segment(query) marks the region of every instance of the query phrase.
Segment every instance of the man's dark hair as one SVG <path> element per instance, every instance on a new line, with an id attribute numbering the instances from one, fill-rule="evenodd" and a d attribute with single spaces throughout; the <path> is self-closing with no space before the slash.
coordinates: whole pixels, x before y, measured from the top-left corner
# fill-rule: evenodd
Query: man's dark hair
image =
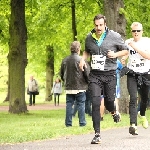
<path id="1" fill-rule="evenodd" d="M 76 41 L 72 42 L 70 47 L 71 53 L 77 53 L 80 49 L 81 46 L 79 41 Z"/>
<path id="2" fill-rule="evenodd" d="M 104 23 L 106 23 L 106 17 L 104 15 L 100 14 L 99 14 L 95 16 L 93 20 L 95 23 L 95 20 L 98 20 L 103 18 L 104 19 Z"/>

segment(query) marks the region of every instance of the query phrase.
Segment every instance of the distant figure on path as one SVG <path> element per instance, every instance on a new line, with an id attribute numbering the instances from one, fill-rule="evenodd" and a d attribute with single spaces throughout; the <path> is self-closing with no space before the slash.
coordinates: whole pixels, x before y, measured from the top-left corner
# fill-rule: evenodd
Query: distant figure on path
<path id="1" fill-rule="evenodd" d="M 35 103 L 36 91 L 38 91 L 38 83 L 34 78 L 33 76 L 30 76 L 30 78 L 28 82 L 27 90 L 29 95 L 29 106 L 32 106 L 33 105 L 34 107 Z"/>
<path id="2" fill-rule="evenodd" d="M 59 101 L 60 95 L 62 92 L 62 86 L 61 79 L 57 78 L 56 78 L 55 82 L 53 84 L 52 91 L 50 92 L 54 94 L 54 103 L 56 107 L 56 98 L 57 100 L 57 104 L 59 107 Z"/>

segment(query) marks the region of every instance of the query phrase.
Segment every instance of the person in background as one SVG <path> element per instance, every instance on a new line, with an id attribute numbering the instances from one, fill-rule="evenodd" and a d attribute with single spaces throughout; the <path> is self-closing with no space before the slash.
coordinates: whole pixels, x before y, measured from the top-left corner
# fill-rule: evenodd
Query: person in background
<path id="1" fill-rule="evenodd" d="M 85 113 L 89 115 L 90 117 L 91 115 L 91 101 L 90 94 L 88 90 L 86 90 L 86 94 L 85 107 Z M 75 99 L 72 115 L 73 115 L 74 118 L 77 112 L 77 103 Z"/>
<path id="2" fill-rule="evenodd" d="M 119 114 L 119 102 L 118 101 L 120 97 L 120 73 L 123 67 L 123 66 L 119 59 L 117 59 L 117 67 L 116 74 L 117 80 L 116 89 L 116 93 L 115 102 L 116 110 Z M 121 115 L 120 116 L 121 118 Z"/>
<path id="3" fill-rule="evenodd" d="M 149 89 L 150 81 L 150 38 L 146 37 L 142 37 L 143 31 L 143 27 L 141 23 L 137 22 L 133 22 L 131 26 L 131 30 L 132 36 L 133 38 L 126 40 L 126 42 L 129 46 L 129 51 L 128 55 L 124 56 L 123 56 L 121 60 L 122 64 L 125 64 L 127 57 L 128 61 L 126 69 L 127 70 L 125 74 L 127 75 L 127 86 L 130 97 L 129 108 L 130 122 L 129 133 L 133 135 L 138 135 L 137 128 L 137 94 L 139 91 L 141 103 L 140 104 L 140 112 L 139 116 L 143 127 L 146 129 L 148 128 L 148 121 L 145 115 L 146 114 L 146 110 L 148 98 Z"/>
<path id="4" fill-rule="evenodd" d="M 116 123 L 120 121 L 120 116 L 116 112 L 115 108 L 114 107 L 115 96 L 116 86 L 116 75 L 117 63 L 116 61 L 118 57 L 126 55 L 128 52 L 128 48 L 124 41 L 119 33 L 113 31 L 108 29 L 106 25 L 106 17 L 100 14 L 99 14 L 94 17 L 93 23 L 94 21 L 94 27 L 95 27 L 87 36 L 85 42 L 85 50 L 83 54 L 82 58 L 80 61 L 80 67 L 83 71 L 86 66 L 85 60 L 88 60 L 89 56 L 90 57 L 91 63 L 91 70 L 89 76 L 89 83 L 88 83 L 90 91 L 92 102 L 92 116 L 93 126 L 95 133 L 95 135 L 91 142 L 91 144 L 99 144 L 101 143 L 100 130 L 100 98 L 102 90 L 103 88 L 105 93 L 104 101 L 106 109 L 110 112 L 113 118 Z"/>
<path id="5" fill-rule="evenodd" d="M 54 104 L 56 107 L 56 98 L 57 100 L 57 104 L 59 107 L 59 101 L 60 95 L 62 92 L 62 86 L 61 79 L 57 78 L 56 77 L 55 83 L 54 81 L 53 86 L 51 92 L 52 93 L 54 94 Z"/>
<path id="6" fill-rule="evenodd" d="M 77 103 L 75 99 L 73 106 L 72 112 L 72 116 L 75 117 L 78 110 L 77 107 Z"/>
<path id="7" fill-rule="evenodd" d="M 87 116 L 91 116 L 92 115 L 91 112 L 91 100 L 90 95 L 88 90 L 86 90 L 86 94 L 85 107 L 85 113 L 89 115 Z M 77 112 L 77 105 L 76 101 L 75 101 L 73 109 L 73 111 L 72 116 L 73 114 L 74 118 Z"/>
<path id="8" fill-rule="evenodd" d="M 38 91 L 38 83 L 34 78 L 33 76 L 30 76 L 30 78 L 28 82 L 27 89 L 29 96 L 29 106 L 33 106 L 31 105 L 35 106 L 35 103 L 36 91 Z"/>
<path id="9" fill-rule="evenodd" d="M 87 89 L 87 81 L 90 68 L 85 68 L 85 70 L 83 71 L 79 68 L 79 64 L 81 57 L 79 56 L 80 52 L 81 46 L 79 41 L 75 41 L 71 43 L 70 49 L 71 55 L 68 56 L 62 60 L 60 71 L 60 75 L 63 82 L 64 82 L 66 94 L 66 114 L 65 123 L 66 127 L 71 127 L 72 125 L 72 107 L 74 103 L 75 99 L 76 100 L 78 112 L 79 122 L 79 126 L 84 126 L 86 125 L 85 114 L 85 103 L 86 97 L 85 92 Z"/>

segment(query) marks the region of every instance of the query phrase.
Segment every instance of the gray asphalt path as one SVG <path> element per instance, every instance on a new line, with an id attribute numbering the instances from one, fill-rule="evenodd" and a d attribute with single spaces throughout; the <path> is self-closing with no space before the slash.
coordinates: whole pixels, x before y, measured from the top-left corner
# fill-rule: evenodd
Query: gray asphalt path
<path id="1" fill-rule="evenodd" d="M 106 130 L 101 132 L 101 135 L 102 141 L 101 145 L 97 144 L 91 145 L 90 143 L 94 135 L 92 132 L 92 134 L 88 134 L 75 136 L 70 136 L 57 139 L 41 141 L 39 141 L 24 143 L 12 145 L 0 145 L 0 150 L 150 150 L 150 127 L 147 129 L 143 129 L 142 127 L 138 127 L 138 131 L 139 135 L 135 136 L 130 135 L 128 132 L 128 128 L 119 128 Z"/>

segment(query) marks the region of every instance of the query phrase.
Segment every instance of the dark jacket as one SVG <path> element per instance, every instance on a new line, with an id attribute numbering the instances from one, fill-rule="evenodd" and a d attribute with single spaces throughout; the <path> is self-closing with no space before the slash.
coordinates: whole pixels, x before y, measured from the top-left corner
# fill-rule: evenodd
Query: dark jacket
<path id="1" fill-rule="evenodd" d="M 63 82 L 64 80 L 65 89 L 68 90 L 86 90 L 87 88 L 87 83 L 88 77 L 90 70 L 89 65 L 87 68 L 83 68 L 86 70 L 84 71 L 82 71 L 79 67 L 79 65 L 81 57 L 76 53 L 72 53 L 72 54 L 64 59 L 63 60 L 61 64 L 60 75 Z"/>

